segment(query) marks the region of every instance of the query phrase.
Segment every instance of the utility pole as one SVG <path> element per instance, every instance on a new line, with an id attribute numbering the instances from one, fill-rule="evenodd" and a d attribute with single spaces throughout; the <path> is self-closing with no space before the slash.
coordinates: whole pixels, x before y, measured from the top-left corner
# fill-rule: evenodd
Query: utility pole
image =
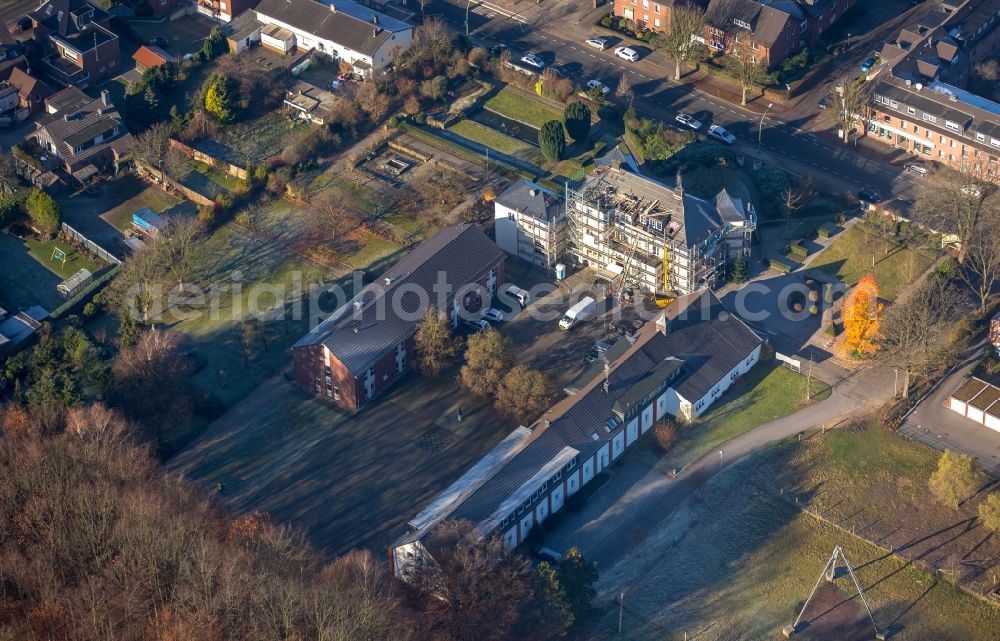
<path id="1" fill-rule="evenodd" d="M 812 370 L 813 362 L 811 358 L 808 359 L 809 365 L 807 375 L 807 382 L 805 390 L 805 400 L 808 401 L 811 397 L 811 386 Z"/>
<path id="2" fill-rule="evenodd" d="M 762 137 L 762 128 L 763 122 L 766 116 L 768 111 L 773 105 L 773 103 L 769 103 L 762 115 L 759 123 L 758 140 L 758 150 L 760 149 Z"/>

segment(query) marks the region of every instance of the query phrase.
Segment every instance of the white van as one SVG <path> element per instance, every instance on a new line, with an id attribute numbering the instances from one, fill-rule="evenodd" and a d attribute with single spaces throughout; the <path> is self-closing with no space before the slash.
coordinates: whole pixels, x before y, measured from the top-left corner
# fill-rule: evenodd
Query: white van
<path id="1" fill-rule="evenodd" d="M 590 317 L 594 312 L 596 308 L 596 301 L 590 297 L 586 297 L 569 309 L 559 322 L 559 328 L 566 331 L 578 323 Z"/>
<path id="2" fill-rule="evenodd" d="M 526 307 L 530 300 L 529 292 L 514 285 L 510 285 L 503 290 L 503 293 L 508 295 L 513 298 L 518 302 L 522 309 Z"/>

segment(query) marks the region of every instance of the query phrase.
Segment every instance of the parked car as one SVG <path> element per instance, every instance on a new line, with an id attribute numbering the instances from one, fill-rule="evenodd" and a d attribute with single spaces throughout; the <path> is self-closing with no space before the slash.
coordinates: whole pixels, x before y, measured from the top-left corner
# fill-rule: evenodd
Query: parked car
<path id="1" fill-rule="evenodd" d="M 489 308 L 484 314 L 484 318 L 489 321 L 494 322 L 499 322 L 503 320 L 503 315 L 501 311 L 494 308 Z"/>
<path id="2" fill-rule="evenodd" d="M 736 142 L 736 137 L 721 126 L 713 125 L 709 128 L 708 135 L 726 144 L 732 144 Z"/>
<path id="3" fill-rule="evenodd" d="M 600 81 L 596 79 L 590 79 L 586 84 L 586 88 L 588 91 L 594 89 L 600 89 L 601 93 L 606 96 L 611 92 L 610 88 L 606 85 Z"/>
<path id="4" fill-rule="evenodd" d="M 830 105 L 830 101 L 828 97 L 824 97 L 818 102 L 818 106 L 820 110 L 826 110 Z"/>
<path id="5" fill-rule="evenodd" d="M 514 285 L 511 285 L 503 290 L 503 294 L 511 297 L 516 300 L 522 309 L 526 307 L 530 301 L 530 296 L 529 292 Z"/>
<path id="6" fill-rule="evenodd" d="M 529 53 L 521 57 L 520 60 L 522 63 L 540 70 L 545 67 L 545 62 L 541 58 L 534 54 Z"/>
<path id="7" fill-rule="evenodd" d="M 26 31 L 32 28 L 32 21 L 29 17 L 25 16 L 17 20 L 15 24 L 15 31 Z"/>
<path id="8" fill-rule="evenodd" d="M 620 58 L 630 62 L 635 62 L 639 60 L 639 55 L 637 51 L 629 47 L 617 47 L 614 51 L 615 55 Z"/>
<path id="9" fill-rule="evenodd" d="M 864 73 L 868 72 L 875 65 L 877 61 L 876 57 L 872 57 L 865 60 L 861 65 L 860 70 Z"/>
<path id="10" fill-rule="evenodd" d="M 478 331 L 485 331 L 490 330 L 491 326 L 486 320 L 480 319 L 465 319 L 463 322 L 468 326 Z"/>
<path id="11" fill-rule="evenodd" d="M 874 204 L 880 202 L 882 199 L 879 193 L 875 190 L 869 187 L 865 187 L 858 192 L 858 197 L 860 201 Z"/>
<path id="12" fill-rule="evenodd" d="M 696 119 L 689 115 L 682 112 L 675 117 L 675 121 L 688 127 L 692 129 L 697 130 L 701 129 L 702 123 Z"/>
<path id="13" fill-rule="evenodd" d="M 568 310 L 558 323 L 561 330 L 568 330 L 578 323 L 591 317 L 594 313 L 596 309 L 596 300 L 590 297 L 586 297 Z"/>
<path id="14" fill-rule="evenodd" d="M 535 555 L 538 559 L 552 563 L 557 563 L 561 562 L 563 558 L 562 554 L 552 549 L 543 547 L 536 550 Z"/>
<path id="15" fill-rule="evenodd" d="M 490 53 L 495 57 L 500 57 L 504 51 L 509 50 L 509 46 L 503 43 L 498 43 L 490 48 Z"/>
<path id="16" fill-rule="evenodd" d="M 909 162 L 904 165 L 904 167 L 907 172 L 917 174 L 921 176 L 927 175 L 928 170 L 925 166 L 920 164 L 916 162 Z"/>
<path id="17" fill-rule="evenodd" d="M 586 40 L 587 45 L 598 49 L 603 51 L 607 49 L 610 44 L 610 40 L 605 37 L 594 36 Z"/>

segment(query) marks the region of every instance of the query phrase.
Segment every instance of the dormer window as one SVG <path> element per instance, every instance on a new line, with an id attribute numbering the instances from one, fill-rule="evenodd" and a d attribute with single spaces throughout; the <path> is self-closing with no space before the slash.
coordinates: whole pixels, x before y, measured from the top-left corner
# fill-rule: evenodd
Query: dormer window
<path id="1" fill-rule="evenodd" d="M 743 20 L 738 18 L 734 18 L 733 22 L 738 26 L 750 30 L 752 26 L 747 22 Z"/>
<path id="2" fill-rule="evenodd" d="M 959 124 L 951 121 L 947 121 L 946 120 L 945 125 L 948 129 L 955 131 L 960 131 L 961 128 Z"/>

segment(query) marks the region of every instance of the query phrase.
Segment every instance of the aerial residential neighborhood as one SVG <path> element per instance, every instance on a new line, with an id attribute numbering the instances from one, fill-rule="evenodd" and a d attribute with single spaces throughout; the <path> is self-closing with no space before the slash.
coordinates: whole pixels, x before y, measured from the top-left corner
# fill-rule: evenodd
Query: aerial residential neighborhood
<path id="1" fill-rule="evenodd" d="M 0 527 L 0 638 L 85 641 L 338 639 L 461 641 L 998 640 L 1000 622 L 1000 0 L 9 0 L 0 7 Z"/>

